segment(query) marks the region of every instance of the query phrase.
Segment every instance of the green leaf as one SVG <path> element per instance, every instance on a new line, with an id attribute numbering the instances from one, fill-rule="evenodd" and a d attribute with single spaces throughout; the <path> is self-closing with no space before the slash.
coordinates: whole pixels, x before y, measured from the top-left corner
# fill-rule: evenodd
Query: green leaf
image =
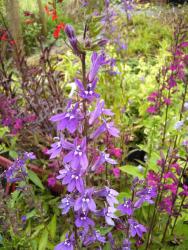
<path id="1" fill-rule="evenodd" d="M 9 132 L 9 128 L 7 127 L 3 127 L 1 128 L 0 129 L 0 138 L 4 138 L 3 137 L 7 132 Z"/>
<path id="2" fill-rule="evenodd" d="M 26 218 L 29 219 L 35 216 L 36 216 L 36 210 L 34 208 L 33 210 L 26 214 Z"/>
<path id="3" fill-rule="evenodd" d="M 46 250 L 46 249 L 48 242 L 48 231 L 45 229 L 42 234 L 40 239 L 39 244 L 38 250 Z"/>
<path id="4" fill-rule="evenodd" d="M 114 227 L 102 227 L 97 229 L 99 230 L 99 231 L 101 235 L 105 235 L 110 232 L 113 228 Z"/>
<path id="5" fill-rule="evenodd" d="M 121 167 L 120 168 L 121 171 L 131 175 L 135 177 L 143 178 L 144 175 L 142 175 L 144 174 L 140 172 L 136 166 L 130 165 L 126 165 Z"/>
<path id="6" fill-rule="evenodd" d="M 31 237 L 31 239 L 34 239 L 37 235 L 38 237 L 38 235 L 43 228 L 45 227 L 44 224 L 40 224 L 39 226 L 35 227 L 35 230 Z"/>
<path id="7" fill-rule="evenodd" d="M 9 156 L 14 159 L 18 158 L 18 155 L 16 151 L 10 150 L 9 152 Z"/>
<path id="8" fill-rule="evenodd" d="M 56 215 L 54 215 L 51 220 L 49 224 L 48 223 L 48 227 L 50 234 L 51 238 L 54 239 L 56 234 L 57 219 Z"/>
<path id="9" fill-rule="evenodd" d="M 43 190 L 45 189 L 41 181 L 37 175 L 37 173 L 36 175 L 33 171 L 29 170 L 28 171 L 28 176 L 31 181 L 37 186 Z"/>

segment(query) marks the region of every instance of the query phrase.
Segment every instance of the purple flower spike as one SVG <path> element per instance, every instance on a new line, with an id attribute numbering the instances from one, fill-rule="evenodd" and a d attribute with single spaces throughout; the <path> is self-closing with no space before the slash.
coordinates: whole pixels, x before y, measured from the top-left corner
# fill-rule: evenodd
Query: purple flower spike
<path id="1" fill-rule="evenodd" d="M 107 64 L 108 62 L 107 60 L 106 62 L 106 57 L 104 53 L 102 53 L 99 55 L 98 56 L 97 52 L 93 52 L 91 59 L 92 63 L 92 65 L 90 71 L 88 75 L 88 78 L 89 82 L 93 82 L 98 72 L 100 67 L 103 65 Z"/>
<path id="2" fill-rule="evenodd" d="M 68 143 L 66 146 L 65 144 L 63 145 L 65 149 L 72 150 L 66 155 L 65 155 L 63 160 L 65 164 L 68 163 L 70 163 L 71 167 L 76 170 L 77 169 L 78 169 L 80 165 L 82 168 L 82 170 L 86 170 L 88 166 L 88 161 L 86 153 L 86 138 L 83 138 L 83 139 L 80 144 L 78 139 L 77 137 L 74 141 L 74 144 Z"/>
<path id="3" fill-rule="evenodd" d="M 132 237 L 135 237 L 137 234 L 141 239 L 143 234 L 143 233 L 147 232 L 146 228 L 141 224 L 140 224 L 136 221 L 132 219 L 128 219 L 128 222 L 130 226 L 130 233 Z"/>
<path id="4" fill-rule="evenodd" d="M 67 214 L 69 211 L 74 205 L 74 200 L 71 196 L 67 195 L 66 196 L 66 197 L 61 200 L 61 205 L 60 203 L 59 208 L 63 209 L 62 210 L 62 214 Z"/>
<path id="5" fill-rule="evenodd" d="M 96 79 L 98 78 L 94 79 L 91 83 L 87 84 L 86 90 L 83 85 L 83 84 L 79 79 L 75 79 L 75 81 L 79 89 L 80 97 L 83 97 L 81 98 L 86 99 L 90 101 L 93 101 L 93 99 L 101 97 L 100 96 L 100 95 L 96 93 L 95 92 L 96 84 L 98 79 Z"/>
<path id="6" fill-rule="evenodd" d="M 74 210 L 77 211 L 82 210 L 80 211 L 87 212 L 89 210 L 93 212 L 97 211 L 96 210 L 96 206 L 95 202 L 92 197 L 92 196 L 94 192 L 93 188 L 88 188 L 90 189 L 86 189 L 84 193 L 77 199 L 74 206 Z"/>
<path id="7" fill-rule="evenodd" d="M 118 207 L 117 207 L 120 212 L 121 210 L 121 212 L 124 216 L 125 214 L 129 215 L 129 216 L 133 214 L 133 207 L 132 203 L 130 199 L 128 200 L 124 199 L 124 203 L 119 205 Z"/>
<path id="8" fill-rule="evenodd" d="M 79 214 L 81 215 L 78 215 L 75 221 L 75 225 L 78 227 L 83 227 L 85 232 L 87 233 L 91 225 L 92 228 L 93 227 L 94 227 L 95 224 L 93 220 L 88 217 L 87 214 L 83 213 Z"/>
<path id="9" fill-rule="evenodd" d="M 83 118 L 83 117 L 78 109 L 79 105 L 77 102 L 73 108 L 71 108 L 71 103 L 69 103 L 67 107 L 67 112 L 58 114 L 51 117 L 50 120 L 50 121 L 58 123 L 57 124 L 57 130 L 60 131 L 64 130 L 66 128 L 70 133 L 74 133 L 78 127 L 79 125 L 79 120 L 80 122 Z"/>

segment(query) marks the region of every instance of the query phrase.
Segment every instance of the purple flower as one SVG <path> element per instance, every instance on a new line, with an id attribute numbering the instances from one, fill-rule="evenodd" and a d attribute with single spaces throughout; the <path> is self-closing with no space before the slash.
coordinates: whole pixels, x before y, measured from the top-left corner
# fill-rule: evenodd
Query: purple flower
<path id="1" fill-rule="evenodd" d="M 80 143 L 78 138 L 77 137 L 74 141 L 74 144 L 72 144 L 68 142 L 64 143 L 63 147 L 66 149 L 71 150 L 68 154 L 64 156 L 63 161 L 66 165 L 66 163 L 70 163 L 70 164 L 73 169 L 77 169 L 80 165 L 84 171 L 85 170 L 86 170 L 88 166 L 88 161 L 86 153 L 86 137 L 84 137 Z"/>
<path id="2" fill-rule="evenodd" d="M 96 210 L 96 206 L 95 202 L 92 197 L 92 196 L 94 192 L 93 188 L 88 188 L 90 189 L 86 189 L 84 193 L 82 193 L 82 195 L 78 198 L 77 199 L 74 206 L 74 210 L 77 211 L 82 210 L 83 212 L 87 212 L 89 210 L 93 212 L 97 211 Z"/>
<path id="3" fill-rule="evenodd" d="M 72 234 L 69 240 L 68 235 L 66 235 L 66 240 L 63 242 L 62 242 L 56 246 L 55 246 L 54 250 L 74 250 L 74 244 L 75 242 L 74 237 Z"/>
<path id="4" fill-rule="evenodd" d="M 117 210 L 113 207 L 107 207 L 109 208 L 105 208 L 97 214 L 100 216 L 104 216 L 105 218 L 106 223 L 111 226 L 114 226 L 115 224 L 113 220 L 113 219 L 117 219 L 117 216 L 114 214 Z"/>
<path id="5" fill-rule="evenodd" d="M 35 159 L 35 157 L 33 153 L 31 152 L 32 153 L 25 152 L 27 153 L 24 153 L 23 157 L 21 157 L 15 160 L 11 166 L 5 171 L 5 177 L 7 180 L 7 182 L 14 183 L 14 182 L 18 182 L 24 180 L 27 175 L 27 173 L 25 165 L 27 161 L 27 160 L 31 159 Z"/>
<path id="6" fill-rule="evenodd" d="M 73 50 L 76 53 L 74 54 L 80 55 L 82 53 L 79 47 L 79 44 L 75 34 L 75 32 L 72 26 L 68 24 L 66 25 L 64 30 L 68 38 Z"/>
<path id="7" fill-rule="evenodd" d="M 33 152 L 25 152 L 23 158 L 26 160 L 31 160 L 36 159 L 36 157 Z"/>
<path id="8" fill-rule="evenodd" d="M 90 114 L 89 124 L 91 125 L 95 122 L 97 118 L 101 116 L 103 114 L 108 116 L 112 116 L 115 114 L 113 113 L 112 113 L 110 109 L 105 109 L 104 106 L 105 102 L 104 104 L 104 100 L 100 100 L 102 101 L 98 101 L 97 104 L 97 105 L 94 111 L 93 110 Z"/>
<path id="9" fill-rule="evenodd" d="M 114 123 L 112 122 L 108 122 L 108 124 L 105 120 L 104 123 L 94 131 L 91 135 L 91 139 L 92 139 L 96 138 L 95 139 L 100 136 L 103 132 L 107 131 L 110 135 L 115 137 L 119 137 L 119 131 L 118 129 L 114 127 Z"/>
<path id="10" fill-rule="evenodd" d="M 91 83 L 87 84 L 86 89 L 84 88 L 83 84 L 79 79 L 75 79 L 75 81 L 79 89 L 80 98 L 81 96 L 84 99 L 86 99 L 90 101 L 91 101 L 96 98 L 100 97 L 100 95 L 96 93 L 95 92 L 96 84 L 98 79 L 96 79 L 98 78 L 94 79 Z"/>
<path id="11" fill-rule="evenodd" d="M 130 233 L 132 237 L 135 237 L 137 234 L 141 239 L 143 234 L 143 233 L 147 232 L 146 228 L 141 224 L 140 224 L 136 221 L 132 219 L 128 219 L 128 222 L 130 226 Z"/>
<path id="12" fill-rule="evenodd" d="M 175 129 L 177 130 L 181 130 L 182 126 L 183 128 L 184 122 L 185 121 L 180 121 L 176 122 L 176 124 L 174 126 Z"/>
<path id="13" fill-rule="evenodd" d="M 54 187 L 56 184 L 56 178 L 52 176 L 53 177 L 48 177 L 47 182 L 49 187 Z"/>
<path id="14" fill-rule="evenodd" d="M 98 169 L 98 167 L 99 169 L 101 165 L 106 162 L 110 164 L 115 165 L 117 164 L 117 161 L 109 157 L 111 155 L 104 153 L 106 152 L 100 152 L 100 154 L 97 158 L 92 167 L 92 171 L 97 171 Z"/>
<path id="15" fill-rule="evenodd" d="M 133 207 L 132 203 L 130 199 L 128 200 L 124 199 L 124 203 L 119 205 L 117 208 L 120 212 L 121 210 L 121 212 L 124 216 L 125 214 L 129 215 L 129 216 L 133 214 Z"/>
<path id="16" fill-rule="evenodd" d="M 75 221 L 75 225 L 78 227 L 83 227 L 85 232 L 88 232 L 90 226 L 93 227 L 94 227 L 95 224 L 93 220 L 88 217 L 87 214 L 83 213 L 82 213 L 78 215 Z"/>
<path id="17" fill-rule="evenodd" d="M 89 82 L 93 82 L 98 72 L 100 67 L 103 65 L 107 64 L 108 62 L 107 60 L 106 62 L 106 57 L 104 53 L 102 53 L 99 55 L 98 56 L 97 52 L 93 52 L 91 59 L 92 65 L 90 71 L 88 75 L 88 78 Z"/>
<path id="18" fill-rule="evenodd" d="M 149 204 L 153 204 L 154 202 L 155 201 L 151 200 L 157 196 L 157 191 L 156 187 L 148 187 L 150 188 L 146 188 L 137 192 L 136 195 L 136 196 L 140 198 L 135 202 L 134 207 L 136 208 L 140 208 L 141 206 L 144 202 L 148 202 Z"/>
<path id="19" fill-rule="evenodd" d="M 81 193 L 84 191 L 84 182 L 82 178 L 82 173 L 79 167 L 77 170 L 71 170 L 69 166 L 67 165 L 66 164 L 65 169 L 59 171 L 60 175 L 56 177 L 57 179 L 62 180 L 62 184 L 65 185 L 67 185 L 67 190 L 70 192 L 74 191 L 75 189 Z"/>
<path id="20" fill-rule="evenodd" d="M 47 150 L 47 154 L 51 155 L 50 156 L 50 159 L 53 159 L 60 155 L 61 152 L 63 148 L 63 138 L 61 137 L 59 141 L 56 142 L 51 145 L 51 149 Z"/>
<path id="21" fill-rule="evenodd" d="M 130 243 L 129 239 L 126 239 L 123 241 L 122 250 L 131 250 L 131 241 Z"/>
<path id="22" fill-rule="evenodd" d="M 112 189 L 108 188 L 110 187 L 107 187 L 103 188 L 103 189 L 96 192 L 96 195 L 100 197 L 106 197 L 107 203 L 108 201 L 109 206 L 113 207 L 115 205 L 113 204 L 118 204 L 118 199 L 117 201 L 116 196 L 119 194 L 116 190 Z"/>
<path id="23" fill-rule="evenodd" d="M 106 241 L 105 237 L 101 235 L 99 231 L 96 231 L 94 230 L 91 235 L 86 236 L 83 243 L 84 243 L 84 246 L 87 246 L 97 241 L 101 243 L 105 243 Z"/>
<path id="24" fill-rule="evenodd" d="M 27 218 L 26 215 L 23 215 L 21 218 L 22 223 L 23 222 L 26 222 Z"/>
<path id="25" fill-rule="evenodd" d="M 62 199 L 60 204 L 59 207 L 60 208 L 62 209 L 62 214 L 67 214 L 69 211 L 74 205 L 74 200 L 70 195 L 66 195 L 66 197 Z"/>
<path id="26" fill-rule="evenodd" d="M 57 130 L 60 131 L 64 130 L 66 128 L 70 133 L 74 133 L 78 127 L 79 125 L 79 121 L 82 120 L 83 117 L 79 111 L 81 111 L 78 109 L 79 105 L 77 102 L 73 108 L 71 108 L 71 103 L 70 101 L 67 107 L 67 112 L 55 115 L 50 118 L 50 121 L 58 123 L 57 124 Z"/>

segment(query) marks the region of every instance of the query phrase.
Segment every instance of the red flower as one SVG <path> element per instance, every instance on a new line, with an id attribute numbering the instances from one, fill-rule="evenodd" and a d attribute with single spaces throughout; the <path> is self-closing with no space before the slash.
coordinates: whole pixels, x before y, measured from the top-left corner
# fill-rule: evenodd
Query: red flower
<path id="1" fill-rule="evenodd" d="M 55 9 L 51 11 L 52 15 L 52 21 L 56 20 L 58 18 L 56 10 Z"/>
<path id="2" fill-rule="evenodd" d="M 5 41 L 8 39 L 7 33 L 8 32 L 4 31 L 0 39 L 0 40 Z"/>
<path id="3" fill-rule="evenodd" d="M 63 30 L 64 30 L 65 26 L 65 24 L 63 23 L 59 23 L 61 24 L 57 25 L 54 31 L 53 35 L 55 39 L 58 39 L 59 37 L 60 31 Z"/>

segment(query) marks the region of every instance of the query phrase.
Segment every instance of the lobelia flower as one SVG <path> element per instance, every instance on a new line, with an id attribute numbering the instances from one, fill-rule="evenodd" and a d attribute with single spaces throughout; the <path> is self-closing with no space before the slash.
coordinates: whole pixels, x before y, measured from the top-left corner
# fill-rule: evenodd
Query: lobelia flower
<path id="1" fill-rule="evenodd" d="M 86 246 L 87 246 L 94 243 L 98 241 L 98 242 L 103 243 L 107 242 L 106 241 L 105 237 L 101 235 L 99 231 L 94 230 L 91 235 L 89 235 L 86 237 L 85 238 L 83 242 L 85 247 Z"/>
<path id="2" fill-rule="evenodd" d="M 75 79 L 76 85 L 78 86 L 80 98 L 81 96 L 84 99 L 86 99 L 90 101 L 94 101 L 92 100 L 101 96 L 100 95 L 96 93 L 95 92 L 96 84 L 98 79 L 94 79 L 91 83 L 87 84 L 86 89 L 84 88 L 83 84 L 79 79 Z"/>
<path id="3" fill-rule="evenodd" d="M 114 213 L 118 210 L 112 206 L 112 207 L 105 208 L 97 214 L 105 217 L 105 219 L 106 223 L 111 226 L 115 226 L 115 224 L 113 220 L 113 219 L 117 219 L 118 218 Z"/>
<path id="4" fill-rule="evenodd" d="M 70 192 L 74 191 L 75 189 L 79 192 L 82 193 L 84 190 L 84 182 L 82 178 L 83 173 L 82 173 L 80 168 L 76 169 L 78 170 L 73 170 L 67 165 L 66 164 L 65 169 L 59 171 L 60 175 L 59 174 L 56 178 L 59 180 L 61 180 L 63 185 L 67 185 L 67 190 Z"/>
<path id="5" fill-rule="evenodd" d="M 93 212 L 97 211 L 96 210 L 96 206 L 95 202 L 92 197 L 93 193 L 94 193 L 94 189 L 93 188 L 89 188 L 87 189 L 82 193 L 80 197 L 79 196 L 75 202 L 74 207 L 75 212 L 80 210 L 84 212 L 88 212 L 89 210 Z"/>
<path id="6" fill-rule="evenodd" d="M 150 188 L 146 188 L 137 192 L 136 191 L 136 196 L 140 198 L 135 202 L 134 207 L 136 208 L 140 208 L 141 206 L 144 202 L 148 202 L 149 204 L 153 204 L 154 202 L 155 201 L 151 200 L 157 196 L 157 188 L 155 187 L 148 187 Z"/>
<path id="7" fill-rule="evenodd" d="M 115 177 L 115 178 L 119 178 L 120 176 L 120 169 L 118 167 L 114 167 L 112 170 L 112 172 Z"/>
<path id="8" fill-rule="evenodd" d="M 187 111 L 188 109 L 188 102 L 185 102 L 184 105 L 184 110 Z"/>
<path id="9" fill-rule="evenodd" d="M 67 234 L 66 236 L 66 240 L 63 242 L 62 242 L 56 246 L 55 246 L 54 250 L 74 250 L 74 245 L 75 243 L 74 236 L 73 233 L 69 239 Z"/>
<path id="10" fill-rule="evenodd" d="M 128 222 L 130 226 L 130 234 L 133 238 L 134 237 L 137 235 L 141 238 L 142 238 L 143 233 L 147 232 L 146 228 L 141 224 L 139 224 L 136 220 L 130 219 L 128 219 Z"/>
<path id="11" fill-rule="evenodd" d="M 62 199 L 60 204 L 59 207 L 60 208 L 62 209 L 62 214 L 67 214 L 69 211 L 74 205 L 74 200 L 70 195 L 66 195 L 66 197 Z"/>
<path id="12" fill-rule="evenodd" d="M 65 142 L 63 145 L 64 148 L 68 150 L 71 150 L 68 154 L 64 156 L 63 161 L 66 165 L 66 163 L 70 163 L 71 167 L 76 170 L 80 165 L 84 171 L 88 166 L 88 161 L 86 153 L 86 137 L 84 137 L 81 142 L 80 142 L 78 138 L 75 138 L 74 143 L 72 144 L 68 142 Z"/>
<path id="13" fill-rule="evenodd" d="M 73 50 L 74 51 L 76 55 L 80 55 L 82 52 L 79 47 L 79 44 L 75 34 L 75 32 L 72 26 L 68 24 L 66 25 L 65 26 L 64 30 L 68 38 Z"/>
<path id="14" fill-rule="evenodd" d="M 118 148 L 114 148 L 113 146 L 113 148 L 109 150 L 110 154 L 114 155 L 116 158 L 120 159 L 122 156 L 122 149 Z"/>
<path id="15" fill-rule="evenodd" d="M 119 194 L 116 190 L 112 189 L 108 188 L 110 187 L 106 187 L 94 193 L 98 196 L 101 197 L 105 197 L 110 207 L 112 207 L 115 205 L 113 204 L 117 204 L 119 203 L 117 199 L 116 200 L 116 196 Z"/>
<path id="16" fill-rule="evenodd" d="M 104 114 L 105 115 L 109 116 L 113 116 L 115 114 L 109 109 L 105 109 L 104 106 L 105 105 L 104 100 L 99 101 L 101 100 L 99 100 L 97 103 L 95 110 L 90 113 L 90 115 L 89 124 L 91 125 L 95 122 L 97 118 Z"/>
<path id="17" fill-rule="evenodd" d="M 53 159 L 60 155 L 61 152 L 63 148 L 63 139 L 61 136 L 60 140 L 52 144 L 51 145 L 51 149 L 47 150 L 47 151 L 46 153 L 50 155 L 50 159 Z"/>
<path id="18" fill-rule="evenodd" d="M 188 196 L 188 186 L 187 185 L 183 185 L 183 191 L 178 194 L 181 196 Z"/>
<path id="19" fill-rule="evenodd" d="M 107 123 L 105 120 L 104 123 L 93 132 L 90 137 L 92 138 L 90 139 L 95 139 L 101 135 L 103 133 L 107 131 L 110 135 L 115 137 L 119 137 L 119 131 L 118 129 L 114 127 L 114 123 L 112 122 Z"/>
<path id="20" fill-rule="evenodd" d="M 77 103 L 73 106 L 75 107 L 71 107 L 71 102 L 70 101 L 66 109 L 68 110 L 64 113 L 59 114 L 55 115 L 50 118 L 50 121 L 58 123 L 57 124 L 57 130 L 60 131 L 64 130 L 66 128 L 70 133 L 74 133 L 78 127 L 79 126 L 79 122 L 83 119 L 83 117 L 80 112 L 79 108 L 79 104 Z"/>
<path id="21" fill-rule="evenodd" d="M 21 157 L 15 160 L 11 166 L 5 171 L 5 177 L 7 180 L 7 182 L 11 183 L 18 182 L 24 180 L 27 175 L 26 164 L 27 160 L 31 160 L 36 158 L 34 154 L 26 152 L 23 156 L 21 159 Z"/>
<path id="22" fill-rule="evenodd" d="M 93 170 L 91 171 L 96 171 L 100 166 L 101 168 L 101 164 L 102 165 L 106 162 L 110 164 L 115 165 L 117 164 L 117 161 L 109 157 L 110 155 L 105 153 L 104 151 L 99 153 L 101 154 L 98 156 L 91 169 Z"/>
<path id="23" fill-rule="evenodd" d="M 120 212 L 121 210 L 121 212 L 124 216 L 125 214 L 129 215 L 129 216 L 133 214 L 133 205 L 130 199 L 126 200 L 124 197 L 124 203 L 119 205 L 117 208 Z"/>
<path id="24" fill-rule="evenodd" d="M 75 225 L 78 227 L 83 227 L 86 234 L 89 230 L 90 226 L 93 227 L 94 227 L 95 224 L 93 220 L 88 217 L 86 213 L 79 213 L 81 214 L 77 215 L 75 222 Z"/>
<path id="25" fill-rule="evenodd" d="M 156 114 L 157 112 L 157 108 L 154 106 L 150 106 L 147 110 L 148 113 L 152 114 Z"/>
<path id="26" fill-rule="evenodd" d="M 126 239 L 123 241 L 122 250 L 131 250 L 131 241 L 130 243 L 129 239 Z"/>
<path id="27" fill-rule="evenodd" d="M 91 65 L 90 71 L 88 75 L 88 79 L 90 83 L 93 82 L 98 72 L 100 67 L 104 65 L 109 63 L 109 61 L 106 61 L 106 57 L 104 53 L 101 53 L 99 56 L 97 52 L 93 52 L 92 56 L 91 57 L 92 67 Z"/>
<path id="28" fill-rule="evenodd" d="M 172 205 L 172 200 L 171 196 L 167 196 L 169 197 L 164 197 L 160 204 L 159 205 L 161 210 L 165 210 L 168 214 L 172 214 L 172 207 L 173 203 Z"/>
<path id="29" fill-rule="evenodd" d="M 151 171 L 148 171 L 146 179 L 147 181 L 148 186 L 157 187 L 159 182 L 160 182 L 160 176 L 153 171 L 149 170 Z"/>
<path id="30" fill-rule="evenodd" d="M 48 177 L 47 182 L 49 187 L 54 187 L 56 183 L 56 178 L 54 177 Z"/>
<path id="31" fill-rule="evenodd" d="M 182 126 L 183 128 L 184 122 L 185 121 L 180 121 L 176 122 L 176 124 L 174 125 L 174 129 L 179 130 L 181 130 Z"/>

